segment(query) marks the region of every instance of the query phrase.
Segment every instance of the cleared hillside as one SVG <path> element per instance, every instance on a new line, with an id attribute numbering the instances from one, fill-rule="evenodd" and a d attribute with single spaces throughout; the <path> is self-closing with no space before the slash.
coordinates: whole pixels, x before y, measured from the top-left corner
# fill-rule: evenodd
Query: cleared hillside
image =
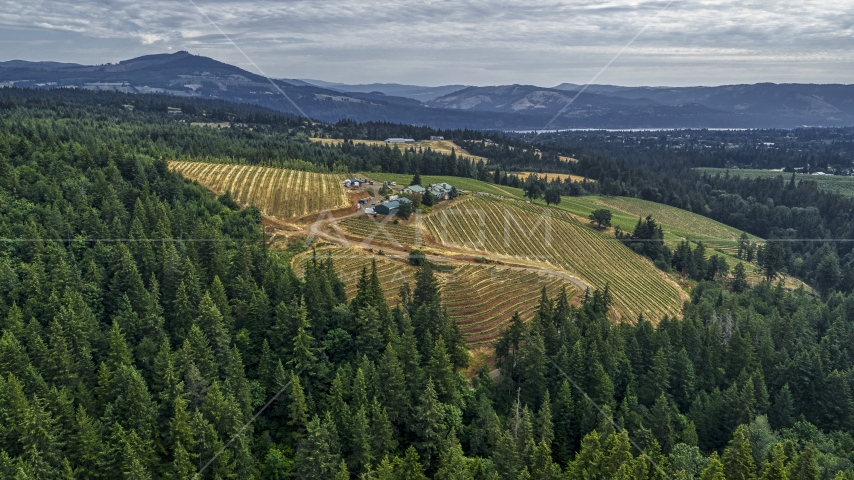
<path id="1" fill-rule="evenodd" d="M 701 241 L 712 248 L 731 255 L 737 253 L 737 239 L 741 236 L 742 231 L 695 213 L 667 205 L 629 197 L 611 197 L 587 196 L 585 197 L 563 197 L 557 208 L 565 210 L 585 218 L 594 210 L 603 208 L 611 210 L 613 215 L 612 224 L 628 231 L 633 230 L 638 219 L 651 215 L 655 221 L 661 224 L 665 234 L 665 240 L 669 243 L 674 244 L 684 239 L 695 241 Z M 752 241 L 763 241 L 757 237 L 748 235 Z"/>
<path id="2" fill-rule="evenodd" d="M 344 176 L 339 174 L 325 174 L 258 166 L 180 161 L 174 161 L 169 163 L 171 169 L 178 171 L 188 178 L 195 180 L 218 194 L 229 191 L 240 205 L 254 205 L 260 208 L 264 215 L 280 219 L 298 218 L 309 214 L 348 207 L 350 203 L 342 183 Z"/>
<path id="3" fill-rule="evenodd" d="M 568 296 L 572 297 L 578 293 L 572 284 L 554 275 L 502 266 L 460 263 L 449 270 L 437 273 L 441 283 L 442 297 L 450 317 L 457 322 L 470 345 L 493 342 L 516 311 L 525 321 L 534 316 L 543 286 L 551 297 L 558 294 L 562 286 L 566 288 Z M 316 251 L 318 256 L 324 258 L 329 255 L 333 258 L 336 269 L 346 286 L 348 298 L 356 296 L 356 284 L 363 268 L 370 270 L 372 261 L 376 261 L 378 276 L 386 298 L 392 306 L 398 302 L 399 289 L 406 282 L 414 289 L 415 268 L 404 262 L 387 257 L 369 254 L 360 249 L 332 247 Z M 293 265 L 300 274 L 305 261 L 309 260 L 314 253 L 307 252 L 293 258 Z"/>
<path id="4" fill-rule="evenodd" d="M 824 175 L 795 174 L 796 182 L 806 181 L 815 182 L 819 189 L 828 192 L 834 192 L 854 198 L 854 176 Z M 787 183 L 791 178 L 793 174 L 775 170 L 747 169 L 730 170 L 719 168 L 697 168 L 699 171 L 713 175 L 717 174 L 723 176 L 728 173 L 730 177 L 739 177 L 747 179 L 782 177 Z"/>
<path id="5" fill-rule="evenodd" d="M 504 260 L 551 268 L 575 276 L 587 284 L 600 289 L 610 284 L 616 310 L 623 319 L 634 322 L 640 314 L 653 321 L 658 321 L 665 315 L 676 315 L 680 313 L 684 294 L 679 287 L 649 262 L 619 242 L 591 229 L 566 212 L 517 202 L 503 202 L 487 197 L 469 197 L 427 216 L 424 222 L 432 237 L 445 246 L 496 256 Z"/>
<path id="6" fill-rule="evenodd" d="M 543 173 L 526 171 L 524 172 L 515 172 L 511 174 L 520 177 L 520 180 L 525 180 L 530 176 L 535 174 L 538 178 L 550 181 L 556 178 L 564 182 L 568 179 L 573 182 L 594 182 L 596 181 L 585 177 L 576 175 L 561 173 Z"/>
<path id="7" fill-rule="evenodd" d="M 390 144 L 382 140 L 358 140 L 350 140 L 355 144 L 360 144 L 372 146 L 397 146 L 402 150 L 412 148 L 425 150 L 430 149 L 436 152 L 447 154 L 455 153 L 457 156 L 464 157 L 477 161 L 487 162 L 487 158 L 470 154 L 463 148 L 451 140 L 423 140 L 411 143 L 399 144 Z M 316 138 L 312 138 L 309 140 L 329 146 L 336 146 L 342 144 L 344 139 Z"/>

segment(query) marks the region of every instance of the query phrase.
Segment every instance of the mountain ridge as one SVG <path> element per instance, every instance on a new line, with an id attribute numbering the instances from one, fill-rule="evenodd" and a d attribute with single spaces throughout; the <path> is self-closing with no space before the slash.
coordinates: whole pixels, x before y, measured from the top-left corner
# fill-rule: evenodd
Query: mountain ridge
<path id="1" fill-rule="evenodd" d="M 181 97 L 213 98 L 263 106 L 289 113 L 299 113 L 279 91 L 284 91 L 309 117 L 331 122 L 345 119 L 359 121 L 383 121 L 448 128 L 518 130 L 583 128 L 606 129 L 646 128 L 791 128 L 801 126 L 837 126 L 854 125 L 854 85 L 830 84 L 781 84 L 767 83 L 703 87 L 625 87 L 610 85 L 589 85 L 561 84 L 551 88 L 528 85 L 465 86 L 455 85 L 428 87 L 388 83 L 346 84 L 313 80 L 271 79 L 211 58 L 180 51 L 175 53 L 153 54 L 102 65 L 85 65 L 17 60 L 0 63 L 0 86 L 31 88 L 82 88 L 94 90 L 112 90 L 135 94 L 160 93 Z"/>

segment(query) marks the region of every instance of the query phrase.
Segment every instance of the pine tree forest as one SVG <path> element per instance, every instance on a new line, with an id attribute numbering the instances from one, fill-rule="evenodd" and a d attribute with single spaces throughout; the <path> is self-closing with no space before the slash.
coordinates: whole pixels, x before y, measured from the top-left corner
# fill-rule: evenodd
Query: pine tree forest
<path id="1" fill-rule="evenodd" d="M 854 294 L 831 293 L 824 299 L 768 281 L 736 293 L 722 282 L 706 281 L 694 289 L 681 317 L 612 323 L 608 289 L 587 292 L 580 306 L 571 305 L 565 292 L 549 297 L 544 291 L 533 321 L 516 316 L 495 344 L 495 365 L 473 365 L 463 336 L 445 311 L 435 270 L 425 261 L 395 301 L 386 302 L 375 269 L 363 270 L 351 301 L 331 259 L 315 254 L 299 278 L 289 265 L 290 254 L 267 251 L 257 208 L 232 209 L 208 191 L 168 170 L 165 156 L 154 154 L 197 139 L 153 113 L 148 127 L 109 113 L 85 100 L 9 100 L 0 111 L 0 425 L 0 478 L 20 479 L 658 479 L 854 479 Z M 214 138 L 227 144 L 231 132 Z"/>

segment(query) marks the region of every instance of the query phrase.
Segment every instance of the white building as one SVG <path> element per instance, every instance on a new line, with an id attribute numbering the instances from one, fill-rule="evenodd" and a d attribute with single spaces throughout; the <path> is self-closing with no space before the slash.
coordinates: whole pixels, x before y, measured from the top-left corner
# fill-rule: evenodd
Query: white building
<path id="1" fill-rule="evenodd" d="M 394 144 L 405 143 L 415 143 L 415 140 L 410 138 L 388 138 L 384 140 L 386 141 L 384 142 Z"/>

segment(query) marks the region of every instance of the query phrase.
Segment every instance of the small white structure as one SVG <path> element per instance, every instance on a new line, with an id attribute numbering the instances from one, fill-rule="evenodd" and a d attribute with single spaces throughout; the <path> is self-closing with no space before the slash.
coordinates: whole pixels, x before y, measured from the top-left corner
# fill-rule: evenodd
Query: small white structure
<path id="1" fill-rule="evenodd" d="M 442 136 L 431 136 L 430 139 L 431 140 L 435 141 L 438 140 L 444 140 L 444 137 Z"/>
<path id="2" fill-rule="evenodd" d="M 386 141 L 384 142 L 392 144 L 409 143 L 415 143 L 415 140 L 410 138 L 388 138 L 384 140 Z"/>
<path id="3" fill-rule="evenodd" d="M 365 208 L 365 214 L 367 215 L 371 215 L 375 213 L 373 209 L 374 208 Z"/>

